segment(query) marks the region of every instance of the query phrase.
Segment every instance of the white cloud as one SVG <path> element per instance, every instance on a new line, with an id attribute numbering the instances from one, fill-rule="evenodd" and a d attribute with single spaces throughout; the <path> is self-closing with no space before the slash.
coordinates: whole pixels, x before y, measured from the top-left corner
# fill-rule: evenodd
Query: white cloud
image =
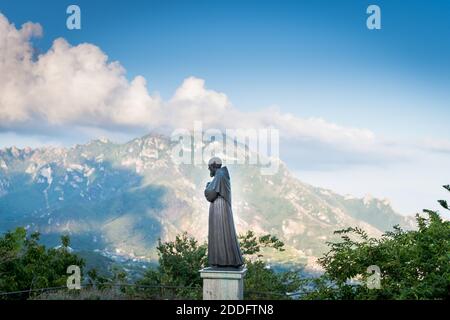
<path id="1" fill-rule="evenodd" d="M 169 116 L 163 124 L 176 127 L 192 128 L 194 121 L 198 120 L 203 121 L 204 127 L 222 129 L 231 128 L 265 128 L 270 126 L 279 129 L 283 139 L 287 140 L 294 144 L 321 143 L 336 149 L 350 151 L 366 153 L 375 152 L 381 148 L 388 149 L 370 130 L 347 127 L 328 122 L 321 118 L 301 118 L 288 113 L 283 113 L 277 108 L 269 108 L 254 112 L 243 112 L 233 107 L 226 95 L 206 88 L 205 81 L 191 76 L 183 82 L 170 101 L 164 104 L 164 110 L 169 110 Z"/>
<path id="2" fill-rule="evenodd" d="M 62 38 L 56 39 L 48 51 L 34 58 L 31 37 L 43 35 L 40 24 L 26 23 L 19 30 L 0 13 L 0 130 L 21 133 L 43 133 L 58 130 L 66 132 L 72 130 L 76 136 L 80 132 L 105 131 L 143 133 L 151 129 L 192 128 L 194 121 L 203 121 L 203 129 L 214 128 L 222 129 L 275 127 L 280 130 L 281 138 L 289 142 L 289 151 L 310 152 L 313 148 L 323 161 L 333 161 L 333 154 L 343 152 L 359 161 L 366 162 L 368 158 L 397 157 L 395 149 L 379 139 L 370 130 L 340 126 L 320 118 L 303 119 L 275 108 L 270 108 L 255 112 L 243 112 L 234 107 L 225 94 L 206 88 L 204 80 L 193 77 L 186 78 L 170 100 L 164 101 L 157 95 L 149 95 L 145 78 L 138 76 L 129 82 L 125 75 L 125 69 L 117 62 L 109 62 L 106 54 L 98 47 L 88 43 L 72 46 Z M 324 158 L 319 150 L 329 153 Z"/>
<path id="3" fill-rule="evenodd" d="M 147 91 L 145 78 L 137 77 L 130 82 L 126 79 L 124 68 L 117 62 L 108 62 L 108 57 L 96 46 L 90 44 L 70 45 L 63 38 L 56 39 L 49 51 L 33 59 L 33 49 L 30 40 L 32 36 L 42 35 L 42 29 L 39 24 L 26 23 L 18 30 L 0 14 L 0 86 L 0 119 L 1 127 L 15 129 L 26 126 L 27 127 L 44 123 L 50 126 L 73 125 L 108 126 L 137 126 L 149 127 L 157 123 L 160 105 L 159 98 L 150 96 Z"/>
<path id="4" fill-rule="evenodd" d="M 167 116 L 163 124 L 172 127 L 181 127 L 191 129 L 194 121 L 198 120 L 203 122 L 205 126 L 216 128 L 221 128 L 228 125 L 226 118 L 238 112 L 231 104 L 226 94 L 205 88 L 205 80 L 193 77 L 189 77 L 183 81 L 181 85 L 176 91 L 174 95 L 165 105 L 166 114 Z"/>

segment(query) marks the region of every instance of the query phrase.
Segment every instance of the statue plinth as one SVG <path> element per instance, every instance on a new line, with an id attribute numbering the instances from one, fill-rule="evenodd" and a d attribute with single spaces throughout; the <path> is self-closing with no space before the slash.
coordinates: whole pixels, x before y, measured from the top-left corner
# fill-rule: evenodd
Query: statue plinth
<path id="1" fill-rule="evenodd" d="M 245 266 L 241 268 L 224 268 L 210 267 L 204 268 L 199 271 L 202 279 L 203 279 L 203 300 L 243 300 L 244 279 L 247 269 Z"/>

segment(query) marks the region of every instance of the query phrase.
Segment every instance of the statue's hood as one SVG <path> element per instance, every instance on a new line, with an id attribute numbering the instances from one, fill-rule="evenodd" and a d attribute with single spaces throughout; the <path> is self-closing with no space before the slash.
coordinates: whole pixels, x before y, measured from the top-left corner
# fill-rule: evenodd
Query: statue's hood
<path id="1" fill-rule="evenodd" d="M 227 167 L 222 167 L 217 170 L 214 178 L 208 187 L 214 190 L 218 193 L 231 205 L 231 189 L 230 176 Z"/>
<path id="2" fill-rule="evenodd" d="M 230 180 L 230 177 L 229 172 L 226 166 L 222 167 L 217 170 L 218 173 L 223 175 L 224 176 L 229 180 Z"/>

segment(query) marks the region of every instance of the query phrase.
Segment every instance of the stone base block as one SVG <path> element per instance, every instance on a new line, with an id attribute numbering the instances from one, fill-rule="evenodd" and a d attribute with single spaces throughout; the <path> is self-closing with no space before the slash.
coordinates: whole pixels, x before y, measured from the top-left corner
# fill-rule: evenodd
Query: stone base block
<path id="1" fill-rule="evenodd" d="M 244 279 L 247 269 L 245 266 L 239 269 L 207 267 L 200 270 L 200 274 L 203 279 L 203 300 L 243 300 Z"/>

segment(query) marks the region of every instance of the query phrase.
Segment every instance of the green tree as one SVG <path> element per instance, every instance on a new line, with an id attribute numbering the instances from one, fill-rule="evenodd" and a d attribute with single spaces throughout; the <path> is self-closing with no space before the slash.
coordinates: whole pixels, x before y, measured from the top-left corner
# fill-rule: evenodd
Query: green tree
<path id="1" fill-rule="evenodd" d="M 326 272 L 320 277 L 315 279 L 302 281 L 302 289 L 305 299 L 441 299 L 450 298 L 450 221 L 444 221 L 437 212 L 429 210 L 423 210 L 427 217 L 416 214 L 417 230 L 404 231 L 397 226 L 391 231 L 387 232 L 379 239 L 371 238 L 362 230 L 358 228 L 351 228 L 335 231 L 342 236 L 340 242 L 329 243 L 330 251 L 318 260 Z M 366 285 L 369 275 L 366 269 L 373 264 L 379 267 L 381 272 L 381 287 L 377 289 L 371 289 Z M 448 211 L 447 203 L 443 200 L 438 201 Z M 443 187 L 450 191 L 450 186 Z"/>
<path id="2" fill-rule="evenodd" d="M 157 248 L 159 259 L 159 267 L 148 271 L 142 279 L 137 282 L 142 291 L 155 297 L 183 298 L 200 299 L 202 295 L 202 281 L 198 271 L 207 265 L 207 243 L 199 244 L 197 240 L 184 233 L 177 236 L 173 242 L 160 242 Z M 268 267 L 262 259 L 261 249 L 265 247 L 283 251 L 284 243 L 274 236 L 266 235 L 258 237 L 252 232 L 248 230 L 247 234 L 239 236 L 240 244 L 248 271 L 245 280 L 245 299 L 261 299 L 268 298 L 272 299 L 287 298 L 285 293 L 298 287 L 299 283 L 298 273 L 293 271 L 277 273 Z M 165 288 L 158 287 L 165 286 Z"/>
<path id="3" fill-rule="evenodd" d="M 256 236 L 253 231 L 249 231 L 245 234 L 239 236 L 241 250 L 243 254 L 246 266 L 248 270 L 244 282 L 244 299 L 250 300 L 259 299 L 285 299 L 289 298 L 286 294 L 297 290 L 301 283 L 298 270 L 280 272 L 276 272 L 267 265 L 263 258 L 262 248 L 271 248 L 278 251 L 284 251 L 284 243 L 275 236 L 267 234 L 268 235 Z"/>
<path id="4" fill-rule="evenodd" d="M 159 240 L 157 248 L 159 260 L 159 265 L 157 269 L 149 269 L 141 280 L 137 281 L 137 285 L 146 293 L 156 297 L 170 297 L 174 298 L 178 297 L 196 299 L 201 297 L 201 279 L 198 270 L 202 268 L 206 265 L 207 253 L 207 248 L 206 244 L 199 244 L 197 240 L 187 235 L 187 232 L 177 236 L 174 241 L 164 243 Z"/>
<path id="5" fill-rule="evenodd" d="M 81 269 L 84 265 L 84 261 L 74 254 L 69 251 L 68 247 L 70 240 L 67 235 L 61 238 L 62 245 L 58 248 L 48 249 L 44 246 L 39 244 L 40 235 L 36 232 L 28 235 L 24 228 L 17 228 L 16 230 L 5 233 L 0 239 L 0 292 L 8 292 L 29 290 L 29 293 L 10 295 L 0 295 L 0 298 L 7 299 L 21 299 L 28 298 L 32 293 L 36 289 L 58 287 L 66 285 L 67 277 L 67 267 L 71 265 L 78 265 Z"/>

